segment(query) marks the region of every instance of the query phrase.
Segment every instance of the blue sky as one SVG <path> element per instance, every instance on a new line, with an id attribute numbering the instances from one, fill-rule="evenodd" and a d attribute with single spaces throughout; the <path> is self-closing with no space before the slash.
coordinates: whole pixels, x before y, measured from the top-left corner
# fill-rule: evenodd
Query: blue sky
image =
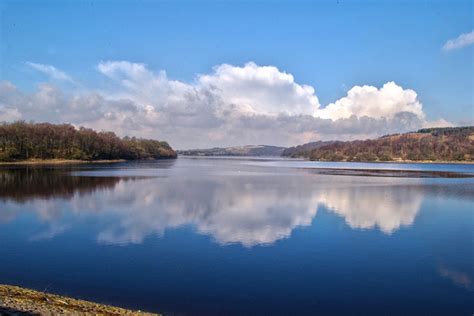
<path id="1" fill-rule="evenodd" d="M 1 1 L 1 58 L 0 79 L 8 81 L 26 93 L 34 91 L 38 83 L 48 81 L 44 74 L 28 67 L 25 62 L 52 65 L 68 74 L 86 90 L 105 89 L 109 84 L 108 79 L 96 70 L 101 61 L 123 61 L 146 64 L 147 69 L 156 73 L 164 69 L 169 79 L 190 83 L 200 74 L 212 73 L 213 67 L 223 64 L 242 66 L 249 61 L 261 66 L 270 65 L 293 75 L 296 82 L 314 87 L 322 107 L 343 97 L 351 87 L 366 85 L 381 87 L 384 83 L 392 81 L 403 87 L 416 91 L 427 118 L 433 120 L 441 118 L 456 123 L 473 121 L 473 45 L 445 51 L 442 47 L 448 41 L 473 30 L 473 1 L 317 1 L 309 2 L 287 1 L 206 1 L 172 1 L 162 2 L 140 1 Z M 76 88 L 64 83 L 55 83 L 66 91 Z"/>

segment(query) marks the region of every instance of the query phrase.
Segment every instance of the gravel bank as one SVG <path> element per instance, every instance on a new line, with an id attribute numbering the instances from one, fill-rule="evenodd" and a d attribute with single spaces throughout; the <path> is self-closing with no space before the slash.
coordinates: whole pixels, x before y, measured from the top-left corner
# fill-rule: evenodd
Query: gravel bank
<path id="1" fill-rule="evenodd" d="M 9 285 L 0 285 L 0 315 L 141 315 L 158 315 L 139 311 L 134 311 L 116 307 L 80 300 L 47 293 L 40 292 Z"/>

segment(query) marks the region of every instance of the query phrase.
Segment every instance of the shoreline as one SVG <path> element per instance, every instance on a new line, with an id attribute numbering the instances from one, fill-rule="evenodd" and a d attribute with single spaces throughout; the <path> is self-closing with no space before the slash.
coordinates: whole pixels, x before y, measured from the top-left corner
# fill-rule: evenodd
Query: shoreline
<path id="1" fill-rule="evenodd" d="M 412 164 L 467 164 L 469 165 L 474 164 L 474 161 L 436 161 L 422 160 L 418 161 L 414 160 L 400 160 L 378 161 L 350 161 L 344 160 L 340 161 L 322 160 L 318 160 L 302 159 L 304 160 L 314 162 L 334 162 L 355 163 L 385 163 Z M 299 159 L 297 158 L 289 158 L 292 159 Z"/>
<path id="2" fill-rule="evenodd" d="M 465 173 L 461 172 L 443 171 L 417 170 L 409 170 L 387 169 L 369 169 L 347 168 L 302 168 L 316 174 L 330 175 L 353 176 L 378 177 L 388 177 L 411 178 L 474 178 L 474 174 Z"/>
<path id="3" fill-rule="evenodd" d="M 275 156 L 249 156 L 227 155 L 186 155 L 182 154 L 178 157 L 187 158 L 239 158 L 243 159 L 247 158 L 258 159 L 279 159 L 292 161 L 293 160 L 297 161 L 320 162 L 330 162 L 353 163 L 372 163 L 411 164 L 464 164 L 469 165 L 474 164 L 474 161 L 438 161 L 422 160 L 418 161 L 414 160 L 400 160 L 378 161 L 350 161 L 344 160 L 340 161 L 326 160 L 312 160 L 308 158 L 302 157 Z"/>
<path id="4" fill-rule="evenodd" d="M 103 315 L 132 315 L 157 316 L 158 314 L 136 311 L 118 307 L 81 300 L 59 295 L 42 292 L 11 285 L 0 285 L 0 315 L 56 315 L 60 314 Z"/>
<path id="5" fill-rule="evenodd" d="M 0 166 L 3 165 L 37 165 L 46 164 L 50 165 L 63 164 L 92 164 L 113 163 L 124 162 L 128 161 L 123 159 L 111 160 L 78 160 L 58 159 L 33 159 L 29 160 L 12 161 L 4 162 L 0 162 Z"/>
<path id="6" fill-rule="evenodd" d="M 404 160 L 376 161 L 350 161 L 312 160 L 305 158 L 278 156 L 237 156 L 233 155 L 223 156 L 225 155 L 217 156 L 206 156 L 180 155 L 181 157 L 186 158 L 255 158 L 268 159 L 277 158 L 291 160 L 295 160 L 313 162 L 330 162 L 335 163 L 339 162 L 344 163 L 377 163 L 400 164 L 461 164 L 470 165 L 474 164 L 474 161 L 436 161 L 422 160 L 420 161 Z M 130 161 L 134 160 L 117 159 L 113 160 L 86 160 L 52 159 L 29 159 L 31 160 L 7 161 L 0 161 L 0 166 L 7 165 L 52 165 L 75 164 L 98 164 L 117 163 Z"/>

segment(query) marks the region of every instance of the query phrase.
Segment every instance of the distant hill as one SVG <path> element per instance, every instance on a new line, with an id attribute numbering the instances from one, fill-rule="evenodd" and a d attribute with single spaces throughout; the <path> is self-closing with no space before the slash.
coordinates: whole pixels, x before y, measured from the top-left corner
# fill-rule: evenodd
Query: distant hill
<path id="1" fill-rule="evenodd" d="M 208 149 L 204 149 L 182 150 L 178 151 L 178 155 L 191 156 L 280 156 L 285 149 L 285 147 L 272 146 L 266 145 L 248 145 L 246 146 L 231 147 L 221 148 L 217 147 Z"/>
<path id="2" fill-rule="evenodd" d="M 296 146 L 287 148 L 282 152 L 281 156 L 285 157 L 298 158 L 309 158 L 311 151 L 320 147 L 334 143 L 334 141 L 315 141 L 317 142 L 312 142 L 301 145 Z"/>
<path id="3" fill-rule="evenodd" d="M 361 140 L 344 142 L 338 141 L 312 150 L 310 154 L 310 160 L 327 161 L 474 161 L 474 126 L 468 127 L 436 128 L 421 129 L 416 132 L 401 134 L 387 135 L 376 139 L 368 140 Z"/>

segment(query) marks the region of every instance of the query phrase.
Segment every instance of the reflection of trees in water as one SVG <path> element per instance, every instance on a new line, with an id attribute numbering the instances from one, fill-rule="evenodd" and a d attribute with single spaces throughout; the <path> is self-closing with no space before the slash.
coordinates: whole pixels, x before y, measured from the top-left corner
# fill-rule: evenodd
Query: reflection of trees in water
<path id="1" fill-rule="evenodd" d="M 23 168 L 21 169 L 12 169 L 0 170 L 0 199 L 9 199 L 18 202 L 25 202 L 31 199 L 39 198 L 44 199 L 56 198 L 57 197 L 68 199 L 72 198 L 77 193 L 81 195 L 88 194 L 100 189 L 111 189 L 122 179 L 118 177 L 93 177 L 71 176 L 65 170 L 51 169 L 46 170 L 37 168 Z"/>

